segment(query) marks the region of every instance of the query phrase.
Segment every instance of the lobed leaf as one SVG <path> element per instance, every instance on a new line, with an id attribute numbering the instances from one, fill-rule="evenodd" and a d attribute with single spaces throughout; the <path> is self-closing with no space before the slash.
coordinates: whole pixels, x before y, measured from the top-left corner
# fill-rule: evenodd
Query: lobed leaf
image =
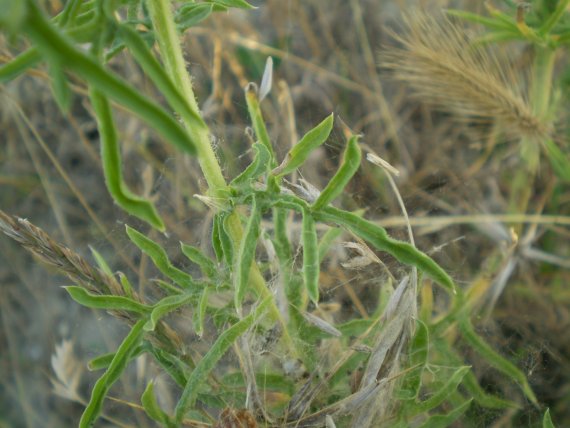
<path id="1" fill-rule="evenodd" d="M 319 278 L 320 268 L 319 257 L 318 240 L 315 222 L 312 214 L 308 211 L 304 209 L 302 220 L 303 263 L 303 276 L 308 295 L 315 305 L 318 305 L 319 295 Z"/>
<path id="2" fill-rule="evenodd" d="M 178 294 L 176 295 L 168 296 L 162 299 L 152 307 L 149 321 L 144 326 L 145 331 L 154 331 L 159 320 L 167 314 L 191 302 L 196 296 L 192 294 Z"/>
<path id="3" fill-rule="evenodd" d="M 190 275 L 173 266 L 169 259 L 165 250 L 158 244 L 136 230 L 126 225 L 126 232 L 132 242 L 143 252 L 149 256 L 155 265 L 163 274 L 182 287 L 188 289 L 197 288 L 197 284 Z"/>
<path id="4" fill-rule="evenodd" d="M 241 242 L 239 248 L 234 267 L 234 274 L 235 302 L 236 308 L 241 308 L 241 304 L 248 288 L 250 271 L 255 257 L 257 242 L 260 233 L 261 215 L 261 210 L 257 198 L 253 197 L 251 207 L 250 216 Z"/>
<path id="5" fill-rule="evenodd" d="M 400 262 L 416 267 L 431 277 L 450 291 L 455 293 L 455 286 L 453 281 L 445 271 L 431 258 L 411 245 L 407 243 L 390 238 L 385 229 L 358 216 L 352 213 L 331 207 L 327 207 L 314 213 L 315 219 L 322 221 L 335 223 L 346 227 L 353 233 L 371 244 L 378 250 L 388 252 Z"/>
<path id="6" fill-rule="evenodd" d="M 144 333 L 143 327 L 147 320 L 143 318 L 138 321 L 132 328 L 117 350 L 109 366 L 105 372 L 96 383 L 92 391 L 90 400 L 81 417 L 79 424 L 79 428 L 87 428 L 91 427 L 101 412 L 103 402 L 110 388 L 118 379 L 125 369 L 130 359 L 131 354 L 133 353 L 141 341 Z"/>
<path id="7" fill-rule="evenodd" d="M 192 408 L 197 397 L 199 386 L 204 384 L 205 380 L 221 358 L 238 338 L 248 330 L 262 315 L 270 304 L 272 297 L 269 297 L 264 300 L 247 316 L 220 334 L 213 345 L 196 366 L 187 381 L 180 399 L 175 410 L 175 419 L 177 423 L 181 423 L 186 413 Z"/>
<path id="8" fill-rule="evenodd" d="M 128 213 L 137 217 L 145 221 L 158 230 L 165 231 L 165 226 L 155 207 L 151 202 L 144 198 L 133 194 L 128 188 L 123 180 L 121 154 L 116 131 L 110 106 L 106 97 L 99 91 L 92 88 L 90 91 L 90 97 L 94 112 L 96 116 L 100 137 L 101 144 L 100 148 L 101 152 L 101 157 L 106 187 L 116 203 Z"/>
<path id="9" fill-rule="evenodd" d="M 339 168 L 335 174 L 323 190 L 313 205 L 313 209 L 317 210 L 326 206 L 342 193 L 347 184 L 359 168 L 361 159 L 361 151 L 358 142 L 358 136 L 354 135 L 349 140 Z"/>
<path id="10" fill-rule="evenodd" d="M 463 337 L 470 346 L 483 357 L 495 368 L 517 382 L 525 395 L 533 404 L 537 404 L 537 399 L 532 390 L 524 373 L 509 361 L 497 353 L 479 336 L 475 332 L 469 318 L 465 318 L 459 321 L 459 328 Z"/>
<path id="11" fill-rule="evenodd" d="M 302 165 L 307 159 L 313 150 L 314 150 L 325 142 L 328 138 L 332 130 L 334 118 L 334 114 L 331 114 L 314 128 L 304 135 L 301 139 L 287 154 L 282 164 L 273 171 L 273 174 L 281 176 L 291 173 Z"/>
<path id="12" fill-rule="evenodd" d="M 69 293 L 73 300 L 84 306 L 95 309 L 116 310 L 121 310 L 139 313 L 140 314 L 148 314 L 153 308 L 138 302 L 127 297 L 107 295 L 97 295 L 90 293 L 82 287 L 76 286 L 65 286 L 64 289 Z"/>

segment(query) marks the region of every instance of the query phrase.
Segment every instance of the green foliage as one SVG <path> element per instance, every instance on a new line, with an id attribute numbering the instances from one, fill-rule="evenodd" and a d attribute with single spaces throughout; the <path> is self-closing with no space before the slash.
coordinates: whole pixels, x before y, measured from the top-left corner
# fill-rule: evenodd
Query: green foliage
<path id="1" fill-rule="evenodd" d="M 126 230 L 127 234 L 133 243 L 142 251 L 149 256 L 157 268 L 166 276 L 180 286 L 187 289 L 195 289 L 199 286 L 190 275 L 172 265 L 165 250 L 157 243 L 148 238 L 141 233 L 132 228 L 127 225 Z"/>
<path id="2" fill-rule="evenodd" d="M 79 428 L 88 428 L 93 424 L 101 412 L 103 401 L 107 395 L 111 387 L 119 378 L 126 368 L 131 356 L 141 341 L 144 332 L 143 327 L 146 321 L 145 319 L 141 319 L 133 326 L 131 330 L 117 350 L 110 364 L 103 375 L 99 379 L 93 388 L 90 399 L 79 423 Z"/>
<path id="3" fill-rule="evenodd" d="M 147 314 L 153 309 L 146 305 L 144 305 L 129 298 L 125 297 L 109 295 L 97 295 L 90 293 L 80 286 L 66 286 L 65 289 L 75 301 L 84 306 L 95 309 L 120 310 L 135 312 L 141 314 Z"/>
<path id="4" fill-rule="evenodd" d="M 339 168 L 335 175 L 331 179 L 325 188 L 314 203 L 312 209 L 317 210 L 325 207 L 343 192 L 346 186 L 360 166 L 361 156 L 361 151 L 358 142 L 358 136 L 352 136 L 349 140 Z"/>
<path id="5" fill-rule="evenodd" d="M 309 296 L 313 303 L 318 304 L 319 296 L 319 265 L 318 242 L 316 227 L 315 222 L 310 212 L 306 210 L 303 211 L 302 230 L 303 254 L 303 273 L 305 286 Z"/>
<path id="6" fill-rule="evenodd" d="M 227 406 L 243 407 L 254 385 L 262 397 L 275 391 L 283 401 L 269 406 L 270 416 L 281 422 L 298 403 L 307 401 L 306 413 L 319 408 L 343 414 L 354 412 L 380 394 L 383 372 L 373 373 L 374 383 L 349 391 L 347 373 L 357 373 L 370 361 L 370 352 L 387 330 L 404 325 L 385 353 L 399 354 L 393 344 L 403 348 L 402 370 L 390 379 L 398 426 L 445 427 L 459 419 L 471 405 L 496 409 L 517 408 L 521 405 L 486 392 L 458 352 L 454 337 L 458 336 L 485 361 L 518 385 L 528 400 L 538 402 L 523 372 L 491 348 L 474 330 L 464 294 L 440 265 L 413 245 L 391 238 L 385 229 L 362 216 L 363 211 L 351 212 L 330 206 L 335 201 L 342 206 L 342 195 L 359 169 L 362 155 L 359 135 L 350 135 L 337 170 L 315 200 L 292 195 L 283 184 L 284 177 L 303 166 L 312 152 L 329 139 L 335 122 L 332 113 L 309 131 L 292 147 L 279 167 L 254 83 L 246 86 L 245 99 L 256 140 L 251 163 L 229 183 L 225 182 L 210 145 L 210 132 L 197 107 L 178 44 L 179 33 L 206 20 L 213 12 L 254 8 L 243 0 L 216 0 L 183 3 L 175 12 L 167 0 L 129 1 L 68 1 L 60 15 L 48 20 L 35 1 L 0 2 L 0 26 L 12 35 L 19 31 L 33 46 L 0 68 L 0 83 L 14 79 L 44 61 L 49 70 L 54 98 L 63 112 L 69 112 L 73 100 L 69 83 L 69 73 L 85 82 L 101 138 L 101 157 L 106 186 L 114 201 L 125 211 L 164 233 L 166 227 L 153 203 L 132 193 L 123 181 L 121 147 L 111 101 L 127 109 L 161 134 L 181 154 L 198 155 L 209 189 L 203 200 L 215 200 L 211 240 L 214 257 L 197 247 L 180 242 L 181 253 L 201 270 L 200 280 L 173 264 L 162 245 L 127 225 L 126 235 L 152 262 L 168 281 L 157 279 L 159 297 L 147 304 L 123 273 L 119 276 L 121 287 L 109 294 L 98 294 L 83 284 L 64 287 L 73 299 L 86 307 L 119 313 L 132 327 L 117 351 L 92 359 L 90 370 L 106 369 L 95 385 L 79 426 L 91 426 L 100 414 L 105 397 L 133 358 L 147 352 L 183 391 L 172 417 L 160 408 L 150 381 L 140 399 L 147 416 L 166 427 L 180 426 L 185 418 L 209 407 L 217 414 Z M 417 321 L 413 294 L 411 307 L 402 307 L 403 296 L 388 283 L 375 312 L 369 319 L 353 319 L 337 326 L 308 312 L 322 303 L 319 288 L 320 268 L 335 240 L 348 233 L 377 251 L 391 255 L 410 271 L 428 276 L 445 288 L 448 305 L 436 321 L 427 309 Z M 520 19 L 488 6 L 488 17 L 464 11 L 448 11 L 450 15 L 482 25 L 488 30 L 479 42 L 523 40 L 548 53 L 570 41 L 567 8 L 570 0 L 539 8 Z M 275 331 L 283 366 L 300 361 L 312 374 L 305 384 L 270 362 L 261 367 L 248 367 L 249 349 L 238 340 L 245 333 L 262 343 Z M 123 49 L 132 56 L 173 112 L 147 97 L 111 70 L 106 61 Z M 184 345 L 171 337 L 166 317 L 180 310 L 192 311 L 192 334 L 212 342 L 205 354 L 193 361 L 198 351 L 189 353 Z M 549 139 L 541 144 L 559 179 L 570 181 L 567 148 Z M 331 374 L 322 369 L 317 349 L 331 339 L 343 351 Z M 234 347 L 239 354 L 243 372 L 217 375 L 216 368 L 223 372 L 222 358 Z M 301 264 L 289 230 L 290 218 L 300 224 Z M 112 277 L 111 268 L 97 251 L 91 250 L 101 272 Z M 273 246 L 277 260 L 260 258 L 262 237 L 267 247 Z M 550 107 L 550 92 L 543 100 L 547 107 L 536 112 L 547 117 Z M 265 282 L 271 277 L 278 284 L 280 295 Z M 311 414 L 317 424 L 325 420 L 322 411 Z M 553 426 L 548 410 L 544 416 L 543 427 Z M 78 45 L 89 42 L 93 46 L 88 54 Z M 315 327 L 319 322 L 328 329 L 328 334 Z M 351 345 L 361 345 L 363 352 L 351 350 Z M 318 226 L 329 226 L 325 233 L 317 232 Z M 414 281 L 414 287 L 421 287 L 426 281 Z M 160 57 L 152 49 L 157 41 Z"/>
<path id="7" fill-rule="evenodd" d="M 180 423 L 188 410 L 192 407 L 197 397 L 198 388 L 204 381 L 219 360 L 227 351 L 229 347 L 257 321 L 263 314 L 267 308 L 269 300 L 265 300 L 258 305 L 250 314 L 220 334 L 215 342 L 208 352 L 200 361 L 190 376 L 187 382 L 181 397 L 176 407 L 176 421 Z"/>
<path id="8" fill-rule="evenodd" d="M 318 125 L 302 137 L 299 141 L 288 153 L 285 159 L 281 165 L 273 171 L 274 174 L 283 175 L 289 174 L 301 166 L 307 159 L 312 151 L 324 143 L 328 138 L 332 130 L 334 118 L 332 114 L 331 114 Z"/>

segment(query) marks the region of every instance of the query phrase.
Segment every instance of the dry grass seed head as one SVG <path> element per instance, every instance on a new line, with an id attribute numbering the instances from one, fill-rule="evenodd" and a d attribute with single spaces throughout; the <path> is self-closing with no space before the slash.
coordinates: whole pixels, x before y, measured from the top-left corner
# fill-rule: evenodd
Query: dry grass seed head
<path id="1" fill-rule="evenodd" d="M 513 66 L 512 62 L 503 51 L 493 50 L 480 44 L 461 27 L 446 17 L 438 18 L 419 13 L 413 13 L 404 18 L 405 29 L 401 35 L 392 33 L 393 37 L 402 47 L 389 47 L 381 54 L 381 65 L 385 68 L 393 71 L 393 77 L 410 85 L 417 96 L 441 110 L 455 114 L 458 119 L 499 125 L 508 138 L 529 138 L 540 141 L 548 137 L 550 133 L 550 127 L 534 114 L 525 94 L 525 76 Z"/>

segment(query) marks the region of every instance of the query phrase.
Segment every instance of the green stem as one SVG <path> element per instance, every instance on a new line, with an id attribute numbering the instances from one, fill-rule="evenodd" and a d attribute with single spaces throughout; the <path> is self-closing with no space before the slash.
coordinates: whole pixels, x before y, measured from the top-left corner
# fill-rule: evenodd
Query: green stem
<path id="1" fill-rule="evenodd" d="M 533 112 L 536 117 L 548 123 L 549 121 L 552 87 L 552 80 L 556 54 L 556 50 L 546 47 L 535 45 L 535 56 L 530 91 L 530 101 Z M 510 211 L 515 212 L 522 213 L 527 211 L 530 198 L 532 194 L 531 190 L 537 170 L 539 166 L 540 152 L 540 142 L 528 137 L 521 140 L 521 156 L 525 164 L 525 168 L 518 171 L 513 182 L 513 188 L 510 199 Z M 519 228 L 520 233 L 520 224 L 514 228 Z"/>
<path id="2" fill-rule="evenodd" d="M 175 84 L 196 114 L 200 115 L 190 76 L 187 71 L 169 0 L 147 0 L 148 7 L 165 68 Z M 227 186 L 215 154 L 210 143 L 210 130 L 204 121 L 196 126 L 196 121 L 189 117 L 185 117 L 182 112 L 178 112 L 188 132 L 197 146 L 198 160 L 213 197 L 223 197 Z M 250 275 L 250 283 L 258 295 L 263 299 L 272 296 L 258 267 L 254 262 Z M 272 297 L 269 309 L 269 315 L 281 325 L 285 343 L 293 354 L 297 354 L 293 341 L 288 331 L 287 326 Z M 243 238 L 243 229 L 237 213 L 233 213 L 228 220 L 227 226 L 230 237 L 237 247 Z"/>
<path id="3" fill-rule="evenodd" d="M 545 119 L 549 112 L 551 92 L 552 92 L 552 80 L 556 53 L 555 49 L 536 46 L 536 49 L 531 87 L 531 103 L 534 113 L 541 119 Z"/>
<path id="4" fill-rule="evenodd" d="M 171 8 L 171 2 L 167 0 L 149 0 L 147 3 L 158 43 L 165 68 L 175 84 L 196 114 L 199 115 L 199 108 L 194 94 L 190 77 L 187 71 Z M 181 118 L 193 140 L 196 142 L 199 162 L 209 187 L 214 197 L 221 196 L 221 192 L 226 188 L 226 183 L 210 142 L 210 133 L 207 125 L 203 122 L 199 125 L 195 125 L 190 117 L 182 114 Z"/>

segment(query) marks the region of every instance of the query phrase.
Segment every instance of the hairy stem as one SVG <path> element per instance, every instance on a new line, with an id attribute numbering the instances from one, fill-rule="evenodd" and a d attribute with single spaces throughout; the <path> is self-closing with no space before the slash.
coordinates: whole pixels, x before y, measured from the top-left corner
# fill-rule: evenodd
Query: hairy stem
<path id="1" fill-rule="evenodd" d="M 186 69 L 185 63 L 171 8 L 171 3 L 167 0 L 150 0 L 147 2 L 160 50 L 162 59 L 168 73 L 182 93 L 183 97 L 187 100 L 194 112 L 199 115 L 199 108 L 192 87 L 191 79 Z M 181 119 L 197 146 L 198 160 L 213 197 L 224 197 L 224 192 L 227 186 L 217 159 L 210 143 L 210 130 L 203 120 L 198 126 L 192 118 L 181 115 Z M 271 294 L 256 264 L 253 263 L 250 275 L 250 284 L 261 298 L 266 298 Z M 273 299 L 269 307 L 269 315 L 281 325 L 284 341 L 289 349 L 296 354 L 294 344 L 288 331 L 287 326 Z M 243 238 L 243 228 L 237 214 L 233 213 L 228 220 L 228 230 L 230 237 L 237 247 Z"/>

